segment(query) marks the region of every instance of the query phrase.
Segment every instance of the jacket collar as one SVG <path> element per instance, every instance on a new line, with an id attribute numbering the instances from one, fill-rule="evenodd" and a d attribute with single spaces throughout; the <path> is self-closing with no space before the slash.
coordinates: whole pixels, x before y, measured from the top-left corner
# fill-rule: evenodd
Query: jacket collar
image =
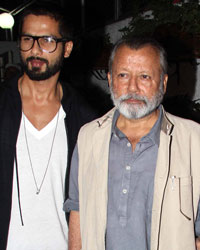
<path id="1" fill-rule="evenodd" d="M 174 124 L 170 120 L 167 115 L 167 114 L 164 109 L 162 105 L 163 114 L 163 118 L 162 121 L 161 130 L 167 135 L 171 135 L 174 127 Z"/>
<path id="2" fill-rule="evenodd" d="M 161 130 L 167 135 L 171 135 L 173 130 L 174 125 L 173 124 L 167 116 L 167 114 L 164 109 L 162 105 L 161 106 L 163 113 L 163 117 L 161 126 Z M 103 127 L 108 125 L 108 124 L 112 123 L 112 121 L 114 114 L 116 110 L 116 108 L 113 108 L 103 116 L 101 118 L 97 119 L 97 123 L 99 128 L 103 128 Z"/>

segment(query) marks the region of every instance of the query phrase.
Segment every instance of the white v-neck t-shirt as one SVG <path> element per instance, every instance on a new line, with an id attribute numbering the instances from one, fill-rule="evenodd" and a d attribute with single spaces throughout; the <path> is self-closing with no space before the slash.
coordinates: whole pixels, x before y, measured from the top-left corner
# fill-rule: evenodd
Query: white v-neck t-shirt
<path id="1" fill-rule="evenodd" d="M 18 167 L 19 189 L 21 203 L 22 221 L 21 221 L 17 188 L 16 167 L 14 169 L 11 219 L 10 223 L 7 250 L 68 250 L 68 229 L 63 206 L 65 187 L 65 179 L 67 163 L 67 138 L 64 120 L 66 114 L 61 105 L 59 112 L 59 120 L 57 114 L 49 124 L 45 126 L 42 130 L 38 131 L 23 114 L 24 118 L 22 117 L 17 143 L 17 157 Z M 25 121 L 26 133 L 28 144 L 34 174 L 38 187 L 40 187 L 47 165 L 50 153 L 52 147 L 50 162 L 39 194 L 36 194 L 37 190 L 34 180 L 27 148 L 24 126 L 24 119 Z M 57 123 L 57 128 L 53 148 L 52 143 Z M 23 219 L 24 226 L 21 224 Z"/>

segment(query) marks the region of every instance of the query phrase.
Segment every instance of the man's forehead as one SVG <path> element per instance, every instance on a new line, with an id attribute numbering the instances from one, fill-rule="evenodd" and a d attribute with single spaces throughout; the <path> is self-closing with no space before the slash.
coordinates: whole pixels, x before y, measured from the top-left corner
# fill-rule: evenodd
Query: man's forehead
<path id="1" fill-rule="evenodd" d="M 115 55 L 113 59 L 113 65 L 124 62 L 129 63 L 136 61 L 134 62 L 140 62 L 140 61 L 144 63 L 148 61 L 148 62 L 151 61 L 158 62 L 160 61 L 160 57 L 158 51 L 154 48 L 150 46 L 146 46 L 141 48 L 135 49 L 136 48 L 131 48 L 127 46 L 124 46 L 117 49 Z"/>
<path id="2" fill-rule="evenodd" d="M 135 63 L 141 63 L 147 65 L 152 64 L 152 66 L 158 63 L 160 67 L 160 56 L 159 51 L 155 48 L 151 46 L 144 46 L 140 48 L 130 48 L 129 46 L 123 45 L 124 46 L 120 46 L 116 51 L 113 61 L 112 67 L 116 65 L 126 64 Z"/>
<path id="3" fill-rule="evenodd" d="M 22 26 L 22 33 L 37 35 L 38 33 L 41 35 L 47 35 L 58 36 L 60 35 L 59 28 L 59 22 L 57 21 L 53 18 L 47 15 L 38 15 L 30 14 L 26 16 L 25 17 Z"/>
<path id="4" fill-rule="evenodd" d="M 50 23 L 54 22 L 57 26 L 59 23 L 56 19 L 51 16 L 43 14 L 39 15 L 36 15 L 31 13 L 27 15 L 26 15 L 23 20 L 23 25 L 27 23 L 28 22 L 32 22 L 32 20 L 36 21 L 45 22 L 52 22 Z"/>
<path id="5" fill-rule="evenodd" d="M 143 51 L 148 51 L 150 53 L 154 53 L 159 56 L 159 52 L 158 49 L 153 46 L 149 44 L 143 45 L 139 47 L 134 47 L 133 45 L 133 47 L 123 44 L 125 45 L 121 45 L 116 51 L 116 55 L 117 54 L 123 51 L 124 54 L 126 50 L 127 54 L 130 54 L 128 53 L 133 52 L 134 54 L 134 52 L 138 53 L 139 51 L 139 53 Z"/>

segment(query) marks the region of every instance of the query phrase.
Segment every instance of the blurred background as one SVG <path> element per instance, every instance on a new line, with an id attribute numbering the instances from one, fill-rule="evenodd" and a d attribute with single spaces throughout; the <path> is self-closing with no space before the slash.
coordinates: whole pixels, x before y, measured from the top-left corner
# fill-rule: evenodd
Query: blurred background
<path id="1" fill-rule="evenodd" d="M 110 51 L 113 45 L 118 39 L 134 35 L 146 35 L 156 38 L 165 48 L 168 54 L 169 72 L 169 80 L 166 97 L 163 103 L 166 109 L 174 114 L 200 122 L 200 16 L 200 0 L 72 0 L 57 0 L 55 2 L 60 4 L 73 25 L 74 29 L 74 48 L 72 54 L 69 59 L 65 60 L 61 76 L 63 80 L 68 82 L 82 94 L 86 97 L 89 102 L 102 114 L 112 107 L 107 80 L 108 62 Z M 0 5 L 0 83 L 5 85 L 5 81 L 21 70 L 20 65 L 19 52 L 17 47 L 18 31 L 18 24 L 21 13 L 23 9 L 37 1 L 14 0 L 16 1 L 4 0 Z M 10 28 L 2 23 L 2 13 L 11 13 L 14 20 L 14 25 Z"/>

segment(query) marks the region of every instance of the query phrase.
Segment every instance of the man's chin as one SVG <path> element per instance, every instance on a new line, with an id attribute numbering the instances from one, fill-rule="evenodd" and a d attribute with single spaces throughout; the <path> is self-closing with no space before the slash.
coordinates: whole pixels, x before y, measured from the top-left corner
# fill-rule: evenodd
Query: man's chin
<path id="1" fill-rule="evenodd" d="M 140 119 L 145 117 L 149 115 L 153 112 L 154 112 L 155 109 L 151 109 L 151 110 L 148 109 L 142 105 L 143 107 L 142 109 L 140 104 L 140 107 L 134 108 L 135 109 L 128 107 L 130 108 L 120 106 L 118 109 L 120 113 L 121 114 L 128 119 Z"/>
<path id="2" fill-rule="evenodd" d="M 49 77 L 49 75 L 48 75 L 44 73 L 42 73 L 38 72 L 40 73 L 33 72 L 35 73 L 30 72 L 26 72 L 26 73 L 30 79 L 34 81 L 38 81 L 47 80 Z"/>
<path id="3" fill-rule="evenodd" d="M 130 113 L 134 113 L 136 114 L 140 112 L 141 110 L 143 110 L 141 111 L 146 110 L 146 104 L 144 102 L 140 103 L 142 102 L 138 103 L 128 103 L 123 101 L 123 102 L 120 103 L 119 108 L 120 108 L 124 110 L 128 110 L 126 111 Z"/>

